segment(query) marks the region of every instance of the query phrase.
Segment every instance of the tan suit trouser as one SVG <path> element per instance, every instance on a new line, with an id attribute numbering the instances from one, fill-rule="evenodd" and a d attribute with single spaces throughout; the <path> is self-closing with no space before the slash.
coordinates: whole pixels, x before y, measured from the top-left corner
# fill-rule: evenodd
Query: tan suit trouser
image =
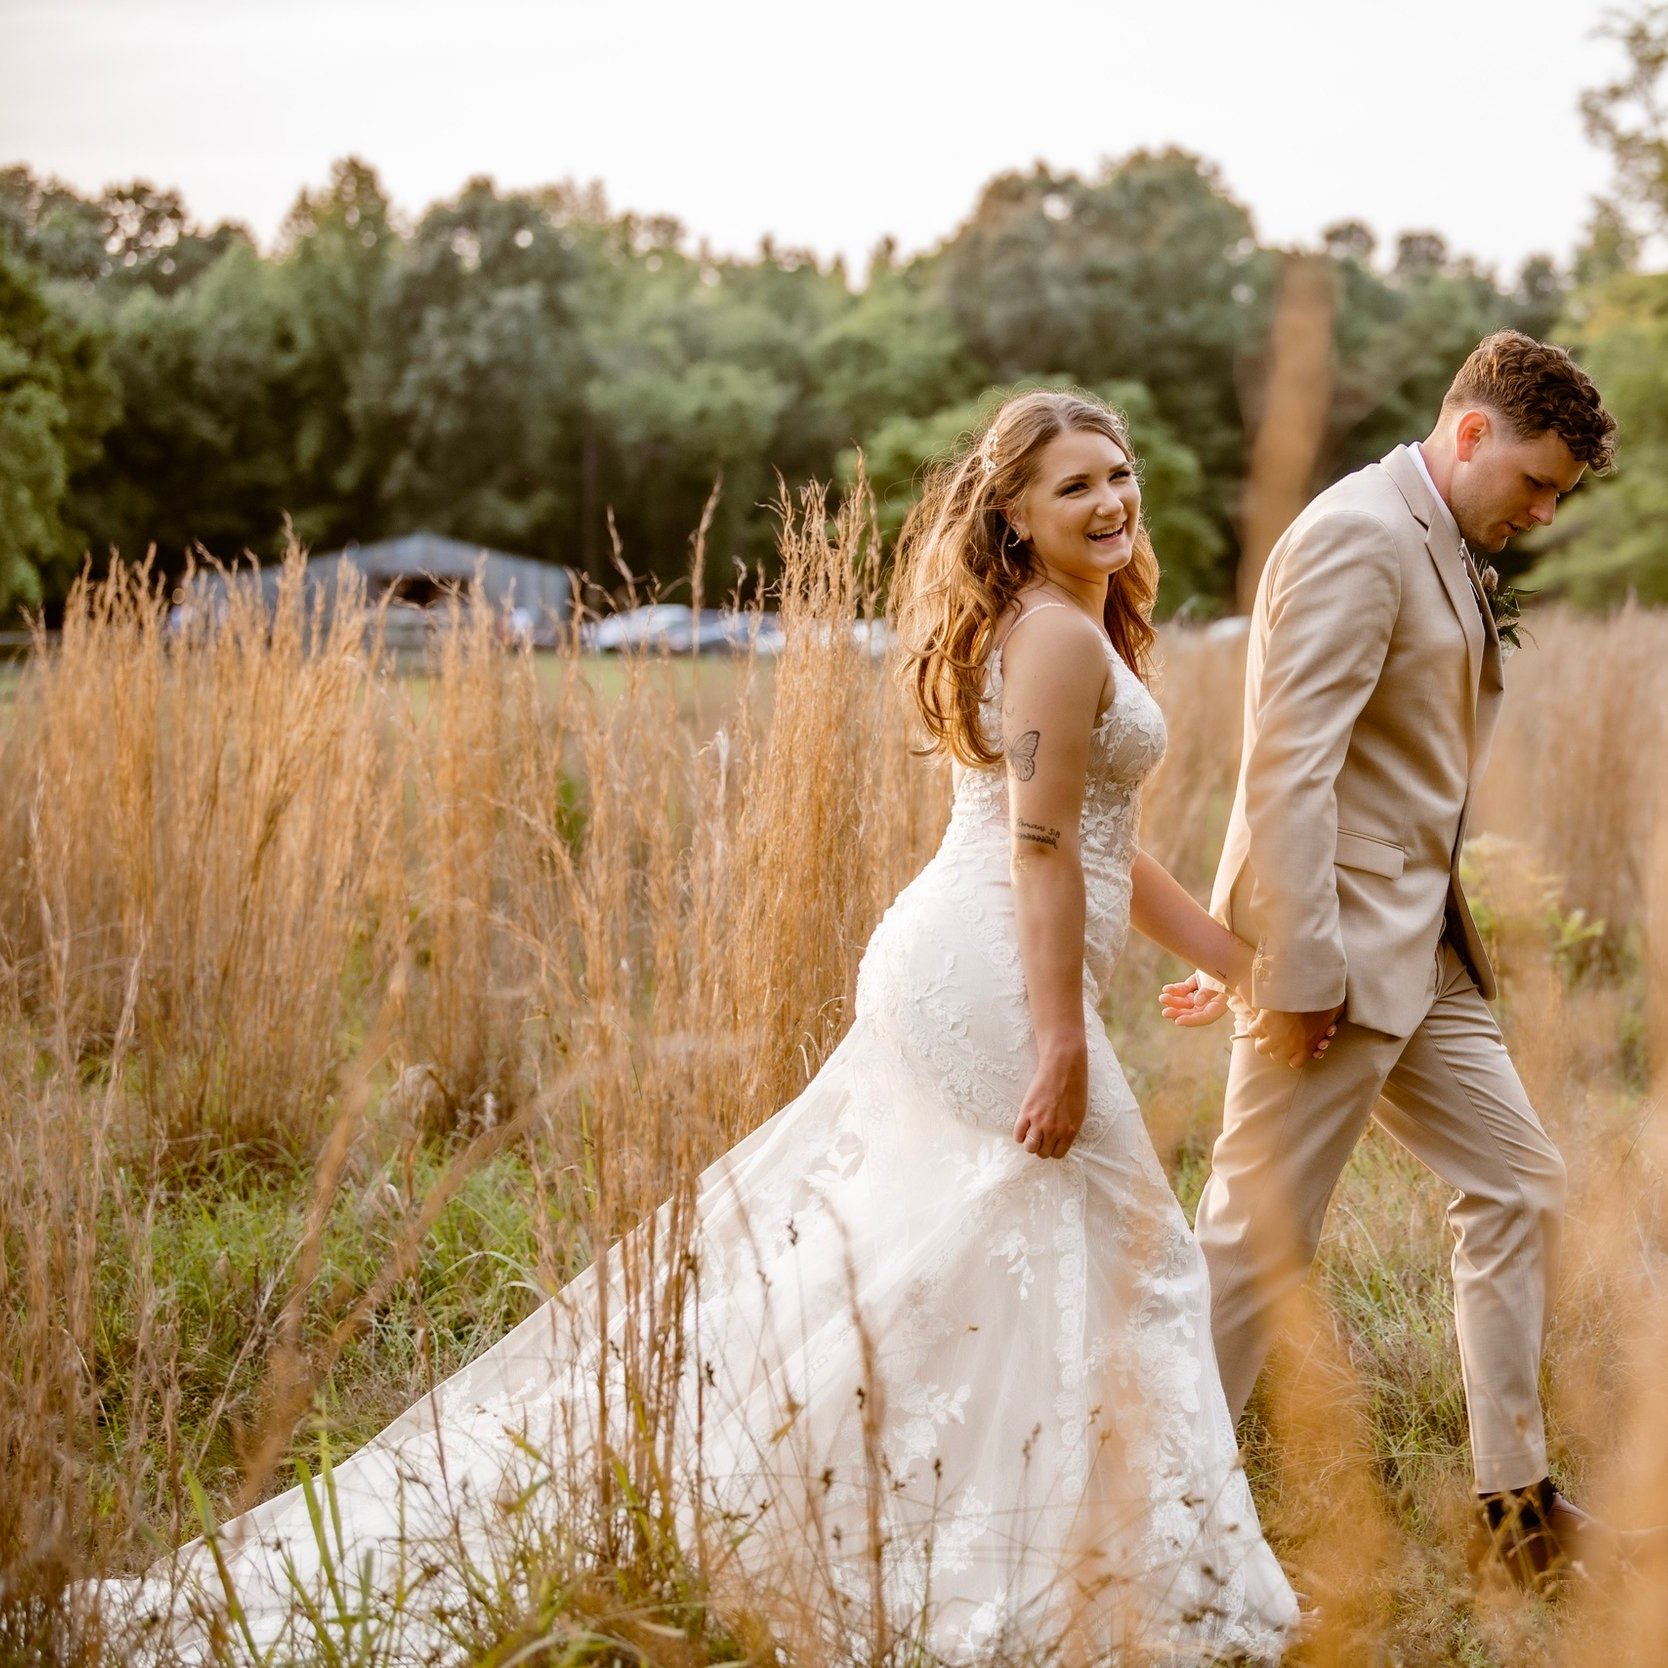
<path id="1" fill-rule="evenodd" d="M 1236 1023 L 1224 1119 L 1195 1223 L 1210 1271 L 1216 1349 L 1230 1410 L 1238 1418 L 1269 1350 L 1277 1306 L 1307 1278 L 1333 1188 L 1370 1116 L 1457 1191 L 1450 1204 L 1456 1320 L 1478 1490 L 1524 1487 L 1548 1473 L 1538 1382 L 1565 1196 L 1565 1165 L 1532 1110 L 1492 1014 L 1459 956 L 1444 939 L 1432 969 L 1432 1005 L 1422 1024 L 1405 1040 L 1342 1022 L 1325 1058 L 1296 1069 L 1258 1054 Z"/>

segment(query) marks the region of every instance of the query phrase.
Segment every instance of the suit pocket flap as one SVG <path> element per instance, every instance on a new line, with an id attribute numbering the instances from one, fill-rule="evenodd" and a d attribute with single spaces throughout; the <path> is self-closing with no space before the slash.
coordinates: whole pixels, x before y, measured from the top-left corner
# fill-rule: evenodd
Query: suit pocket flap
<path id="1" fill-rule="evenodd" d="M 1345 830 L 1338 831 L 1335 861 L 1338 866 L 1364 871 L 1392 879 L 1400 878 L 1405 866 L 1405 854 L 1402 847 L 1389 840 Z"/>

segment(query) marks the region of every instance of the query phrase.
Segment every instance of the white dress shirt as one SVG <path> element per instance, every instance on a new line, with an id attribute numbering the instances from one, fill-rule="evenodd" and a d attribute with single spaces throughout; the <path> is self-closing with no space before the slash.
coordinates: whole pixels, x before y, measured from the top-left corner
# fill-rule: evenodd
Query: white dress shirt
<path id="1" fill-rule="evenodd" d="M 1410 457 L 1430 492 L 1432 498 L 1446 524 L 1460 540 L 1463 550 L 1464 542 L 1452 512 L 1436 486 L 1423 455 L 1421 445 L 1417 442 L 1406 443 L 1403 449 Z"/>

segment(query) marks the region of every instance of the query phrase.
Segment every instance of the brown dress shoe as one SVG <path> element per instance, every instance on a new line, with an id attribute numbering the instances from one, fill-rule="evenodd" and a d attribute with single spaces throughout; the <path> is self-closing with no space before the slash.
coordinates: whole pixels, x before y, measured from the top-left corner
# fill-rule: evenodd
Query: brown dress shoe
<path id="1" fill-rule="evenodd" d="M 1531 1487 L 1481 1497 L 1490 1550 L 1520 1587 L 1530 1591 L 1544 1591 L 1574 1576 L 1582 1576 L 1602 1531 L 1596 1519 L 1560 1494 L 1547 1477 Z"/>

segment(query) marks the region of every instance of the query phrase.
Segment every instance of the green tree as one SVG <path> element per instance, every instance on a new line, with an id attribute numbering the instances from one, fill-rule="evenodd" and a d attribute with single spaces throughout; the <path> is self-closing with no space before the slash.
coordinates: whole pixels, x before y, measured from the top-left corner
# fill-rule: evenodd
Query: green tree
<path id="1" fill-rule="evenodd" d="M 296 405 L 281 380 L 292 337 L 275 268 L 247 247 L 235 247 L 193 285 L 168 297 L 147 288 L 133 290 L 108 312 L 108 354 L 123 393 L 121 417 L 105 438 L 104 455 L 77 483 L 77 495 L 97 549 L 112 548 L 137 557 L 154 544 L 164 571 L 176 569 L 194 543 L 226 558 L 248 549 L 265 556 L 276 555 L 295 480 Z"/>
<path id="2" fill-rule="evenodd" d="M 26 166 L 16 165 L 0 170 L 0 246 L 45 277 L 91 282 L 99 277 L 106 264 L 103 218 L 97 205 L 55 181 L 40 181 Z"/>
<path id="3" fill-rule="evenodd" d="M 886 420 L 925 416 L 973 396 L 987 379 L 972 357 L 937 287 L 926 282 L 924 263 L 902 271 L 885 259 L 876 262 L 866 289 L 828 323 L 811 343 L 809 374 L 842 442 L 875 432 Z"/>
<path id="4" fill-rule="evenodd" d="M 889 520 L 901 514 L 914 464 L 949 440 L 983 387 L 1027 377 L 1141 389 L 1129 397 L 1148 468 L 1149 509 L 1167 574 L 1165 601 L 1226 590 L 1235 565 L 1231 539 L 1265 360 L 1273 258 L 1209 164 L 1175 150 L 1136 153 L 1088 177 L 1037 168 L 991 180 L 966 224 L 939 251 L 905 262 L 883 243 L 860 293 L 840 265 L 765 240 L 751 258 L 719 258 L 670 218 L 611 213 L 600 188 L 566 183 L 510 194 L 479 178 L 402 231 L 372 168 L 350 157 L 298 199 L 270 258 L 236 227 L 197 228 L 178 194 L 139 180 L 89 198 L 20 166 L 0 171 L 0 250 L 37 275 L 52 309 L 107 342 L 122 415 L 98 447 L 97 426 L 62 447 L 77 519 L 94 541 L 137 553 L 154 541 L 171 564 L 196 540 L 221 553 L 274 550 L 284 511 L 314 546 L 430 527 L 580 566 L 609 583 L 610 513 L 632 565 L 668 581 L 686 570 L 688 536 L 718 475 L 726 490 L 707 542 L 716 565 L 771 563 L 775 488 L 829 475 L 842 448 L 865 444 Z M 1542 333 L 1567 296 L 1565 275 L 1536 257 L 1505 287 L 1428 233 L 1403 233 L 1381 266 L 1371 229 L 1345 221 L 1326 238 L 1337 285 L 1336 374 L 1315 486 L 1423 430 L 1457 362 L 1482 333 L 1506 323 Z M 1579 274 L 1589 289 L 1633 265 L 1639 234 L 1603 204 Z M 15 470 L 45 482 L 40 445 L 21 442 Z M 1607 132 L 1635 133 L 1614 88 Z"/>
<path id="5" fill-rule="evenodd" d="M 1536 562 L 1524 581 L 1525 587 L 1557 593 L 1584 606 L 1606 606 L 1631 596 L 1650 602 L 1668 602 L 1668 542 L 1661 531 L 1668 504 L 1668 275 L 1636 271 L 1643 244 L 1668 232 L 1668 121 L 1662 107 L 1661 84 L 1668 61 L 1668 6 L 1654 4 L 1611 15 L 1604 32 L 1622 48 L 1623 69 L 1616 79 L 1584 95 L 1581 106 L 1589 137 L 1610 151 L 1614 171 L 1611 191 L 1597 199 L 1561 331 L 1595 381 L 1621 428 L 1615 479 L 1585 484 L 1552 527 L 1535 541 Z"/>
<path id="6" fill-rule="evenodd" d="M 1579 293 L 1570 315 L 1571 344 L 1621 426 L 1615 479 L 1587 484 L 1572 498 L 1554 526 L 1537 540 L 1538 559 L 1524 580 L 1525 588 L 1558 594 L 1589 608 L 1610 605 L 1632 596 L 1647 602 L 1668 603 L 1668 541 L 1662 530 L 1668 515 L 1668 275 L 1623 273 Z"/>
<path id="7" fill-rule="evenodd" d="M 71 476 L 97 456 L 100 438 L 117 414 L 117 393 L 96 333 L 51 304 L 38 280 L 0 252 L 0 619 L 12 619 L 18 607 L 40 604 L 48 586 L 72 573 L 86 545 L 67 503 Z"/>
<path id="8" fill-rule="evenodd" d="M 1238 359 L 1266 335 L 1270 272 L 1245 209 L 1231 197 L 1210 165 L 1183 151 L 1137 152 L 1088 179 L 1038 166 L 1029 174 L 1006 174 L 987 184 L 973 215 L 936 262 L 951 313 L 970 347 L 997 381 L 1035 372 L 1061 373 L 1087 385 L 1137 379 L 1150 390 L 1158 412 L 1200 460 L 1224 532 L 1246 456 L 1235 374 Z"/>
<path id="9" fill-rule="evenodd" d="M 302 193 L 286 218 L 274 267 L 275 303 L 284 320 L 274 377 L 294 418 L 287 503 L 298 538 L 310 545 L 338 544 L 371 531 L 377 521 L 377 459 L 363 440 L 361 395 L 370 380 L 366 365 L 378 302 L 402 250 L 386 196 L 373 169 L 351 157 L 336 163 L 323 191 Z"/>
<path id="10" fill-rule="evenodd" d="M 57 181 L 39 181 L 28 168 L 19 165 L 0 170 L 0 242 L 48 279 L 95 284 L 118 294 L 141 286 L 168 295 L 189 285 L 235 244 L 251 245 L 243 227 L 225 222 L 206 232 L 192 223 L 178 192 L 161 190 L 142 180 L 110 187 L 96 199 L 87 199 Z"/>
<path id="11" fill-rule="evenodd" d="M 1540 340 L 1553 336 L 1569 296 L 1571 285 L 1570 279 L 1548 255 L 1539 254 L 1528 257 L 1520 266 L 1513 289 L 1508 298 L 1515 327 Z"/>
<path id="12" fill-rule="evenodd" d="M 717 477 L 723 478 L 723 493 L 708 547 L 728 572 L 731 561 L 769 566 L 774 550 L 773 529 L 760 507 L 775 497 L 777 472 L 792 484 L 815 472 L 826 476 L 834 449 L 832 416 L 818 397 L 814 345 L 825 336 L 833 310 L 846 301 L 845 288 L 803 255 L 765 246 L 758 262 L 720 261 L 666 247 L 639 258 L 611 313 L 588 320 L 586 336 L 591 375 L 586 399 L 604 446 L 603 495 L 612 506 L 631 561 L 667 580 L 679 575 L 687 564 L 687 538 Z"/>
<path id="13" fill-rule="evenodd" d="M 1599 32 L 1621 46 L 1625 64 L 1615 80 L 1582 95 L 1581 110 L 1588 137 L 1610 153 L 1614 169 L 1613 191 L 1598 204 L 1598 223 L 1626 227 L 1632 237 L 1668 232 L 1668 122 L 1659 97 L 1660 82 L 1668 60 L 1668 4 L 1646 4 L 1627 12 L 1612 12 Z"/>
<path id="14" fill-rule="evenodd" d="M 374 344 L 354 393 L 365 461 L 378 485 L 377 518 L 395 534 L 420 527 L 551 559 L 573 560 L 570 536 L 578 487 L 585 363 L 576 310 L 595 204 L 567 186 L 500 196 L 489 179 L 472 179 L 455 200 L 431 207 L 381 285 L 371 333 Z"/>

